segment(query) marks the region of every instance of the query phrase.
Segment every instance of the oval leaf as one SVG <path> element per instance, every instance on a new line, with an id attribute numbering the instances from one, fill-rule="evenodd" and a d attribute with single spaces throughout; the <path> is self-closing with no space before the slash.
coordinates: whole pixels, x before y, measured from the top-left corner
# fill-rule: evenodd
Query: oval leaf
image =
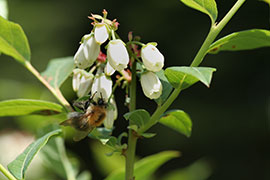
<path id="1" fill-rule="evenodd" d="M 18 179 L 20 180 L 24 179 L 25 173 L 27 169 L 34 157 L 40 150 L 48 141 L 52 136 L 59 135 L 62 131 L 63 130 L 59 129 L 48 133 L 42 137 L 38 139 L 31 144 L 25 149 L 23 153 L 19 155 L 16 159 L 9 164 L 8 163 L 8 168 L 11 173 Z"/>
<path id="2" fill-rule="evenodd" d="M 247 30 L 233 33 L 222 38 L 213 43 L 210 47 L 208 51 L 208 53 L 215 54 L 221 51 L 232 51 L 247 50 L 259 48 L 264 47 L 270 47 L 270 32 L 269 30 L 257 29 L 253 29 L 251 30 Z"/>
<path id="3" fill-rule="evenodd" d="M 184 111 L 180 110 L 175 110 L 167 113 L 162 117 L 161 118 L 159 122 L 164 125 L 171 128 L 184 135 L 188 137 L 190 137 L 192 129 L 192 122 L 189 116 Z"/>
<path id="4" fill-rule="evenodd" d="M 4 17 L 6 20 L 8 17 L 8 7 L 7 0 L 0 0 L 0 16 Z"/>
<path id="5" fill-rule="evenodd" d="M 34 114 L 39 114 L 46 115 L 58 113 L 63 112 L 65 112 L 62 106 L 58 105 L 58 104 L 46 101 L 39 100 L 21 99 L 16 99 L 12 100 L 0 101 L 0 117 L 3 116 L 18 116 Z"/>
<path id="6" fill-rule="evenodd" d="M 174 88 L 178 88 L 180 85 L 182 90 L 190 86 L 199 81 L 200 81 L 208 87 L 210 86 L 210 84 L 212 77 L 213 72 L 217 70 L 215 68 L 203 67 L 188 67 L 183 66 L 179 67 L 170 67 L 165 70 L 165 74 L 167 78 Z"/>
<path id="7" fill-rule="evenodd" d="M 135 179 L 141 180 L 144 179 L 149 179 L 149 178 L 160 166 L 168 161 L 173 158 L 179 157 L 180 155 L 180 153 L 176 151 L 164 151 L 144 158 L 135 163 L 134 172 Z M 124 179 L 125 174 L 124 173 L 124 169 L 118 169 L 109 175 L 105 180 L 124 180 L 125 178 Z"/>
<path id="8" fill-rule="evenodd" d="M 73 57 L 66 57 L 62 58 L 59 58 L 51 60 L 48 65 L 45 71 L 40 74 L 49 82 L 51 86 L 55 88 L 59 88 L 72 72 L 72 71 L 75 67 Z"/>
<path id="9" fill-rule="evenodd" d="M 1 52 L 7 55 L 11 56 L 18 61 L 23 64 L 27 61 L 30 61 L 30 50 L 29 46 L 28 41 L 24 32 L 20 25 L 17 24 L 9 21 L 0 16 L 0 52 Z"/>
<path id="10" fill-rule="evenodd" d="M 138 109 L 138 110 L 133 111 L 125 114 L 124 117 L 126 120 L 130 120 L 131 122 L 131 126 L 134 125 L 135 125 L 139 128 L 143 127 L 149 120 L 150 119 L 150 115 L 146 110 L 142 109 Z"/>
<path id="11" fill-rule="evenodd" d="M 182 2 L 186 5 L 197 10 L 202 12 L 206 14 L 210 17 L 212 24 L 214 24 L 217 18 L 218 13 L 216 4 L 215 0 L 179 0 Z"/>

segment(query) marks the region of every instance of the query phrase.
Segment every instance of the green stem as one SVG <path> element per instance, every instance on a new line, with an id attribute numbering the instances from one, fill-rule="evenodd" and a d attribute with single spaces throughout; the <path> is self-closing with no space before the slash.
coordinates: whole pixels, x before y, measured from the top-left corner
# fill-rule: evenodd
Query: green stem
<path id="1" fill-rule="evenodd" d="M 134 163 L 136 147 L 137 137 L 133 132 L 133 130 L 129 129 L 128 144 L 128 148 L 126 154 L 126 174 L 125 179 L 128 180 L 133 180 Z M 133 59 L 132 64 L 132 79 L 130 87 L 130 111 L 134 111 L 136 108 L 136 61 L 132 58 Z"/>
<path id="2" fill-rule="evenodd" d="M 56 141 L 57 148 L 59 152 L 60 156 L 60 158 L 64 167 L 65 173 L 66 171 L 67 180 L 76 180 L 76 176 L 71 164 L 67 156 L 64 143 L 63 139 L 59 137 L 56 137 L 55 141 Z"/>
<path id="3" fill-rule="evenodd" d="M 168 108 L 174 101 L 177 98 L 181 91 L 181 86 L 179 86 L 179 88 L 174 89 L 174 90 L 167 100 L 165 101 L 163 105 L 158 107 L 154 113 L 152 115 L 149 121 L 144 127 L 140 129 L 138 133 L 140 134 L 144 132 L 150 128 L 155 124 L 156 124 L 160 117 Z"/>
<path id="4" fill-rule="evenodd" d="M 56 89 L 51 86 L 41 75 L 31 64 L 31 63 L 27 61 L 25 64 L 25 66 L 37 79 L 45 85 L 56 98 L 66 109 L 66 110 L 71 111 L 73 111 L 72 107 L 70 105 L 66 99 L 64 97 L 61 92 L 58 88 Z"/>
<path id="5" fill-rule="evenodd" d="M 221 21 L 217 24 L 213 24 L 211 28 L 209 33 L 200 49 L 194 59 L 191 65 L 192 67 L 196 67 L 199 66 L 205 56 L 206 55 L 211 44 L 215 39 L 220 32 L 225 26 L 237 11 L 245 1 L 246 0 L 238 0 L 230 10 Z"/>
<path id="6" fill-rule="evenodd" d="M 142 46 L 146 45 L 145 44 L 138 41 L 130 41 L 126 43 L 126 45 L 135 44 Z"/>
<path id="7" fill-rule="evenodd" d="M 16 179 L 8 170 L 4 168 L 2 164 L 0 164 L 0 170 L 3 174 L 4 175 L 10 180 L 16 180 Z"/>
<path id="8" fill-rule="evenodd" d="M 192 67 L 195 67 L 199 66 L 207 52 L 211 44 L 215 39 L 219 33 L 229 21 L 245 1 L 246 0 L 238 0 L 235 4 L 226 15 L 220 22 L 218 25 L 214 24 L 211 28 L 209 33 L 200 49 L 196 55 L 192 63 L 191 64 Z M 174 89 L 173 93 L 172 93 L 162 106 L 159 106 L 153 114 L 148 122 L 144 127 L 140 129 L 139 134 L 143 133 L 144 132 L 153 126 L 153 125 L 157 123 L 160 117 L 168 108 L 172 103 L 178 96 L 181 91 L 181 84 L 178 88 Z"/>

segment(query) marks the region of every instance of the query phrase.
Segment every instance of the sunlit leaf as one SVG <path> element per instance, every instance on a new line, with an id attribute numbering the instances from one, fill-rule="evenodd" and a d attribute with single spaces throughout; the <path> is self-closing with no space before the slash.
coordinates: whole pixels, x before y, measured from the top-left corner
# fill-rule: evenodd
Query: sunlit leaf
<path id="1" fill-rule="evenodd" d="M 180 110 L 175 110 L 167 112 L 163 117 L 162 116 L 159 122 L 164 125 L 171 128 L 184 135 L 188 137 L 191 135 L 192 127 L 192 122 L 189 116 L 184 111 Z"/>
<path id="2" fill-rule="evenodd" d="M 75 67 L 73 57 L 66 57 L 62 58 L 59 58 L 51 60 L 48 65 L 45 71 L 40 74 L 49 82 L 51 86 L 55 88 L 59 88 L 72 72 L 72 71 L 74 68 Z"/>
<path id="3" fill-rule="evenodd" d="M 135 125 L 139 128 L 145 127 L 143 126 L 149 121 L 150 117 L 150 115 L 146 110 L 142 109 L 138 109 L 138 110 L 133 111 L 125 114 L 124 117 L 126 120 L 130 120 L 131 121 L 131 125 Z"/>
<path id="4" fill-rule="evenodd" d="M 8 17 L 8 7 L 7 0 L 0 0 L 0 16 L 4 17 L 6 20 Z"/>
<path id="5" fill-rule="evenodd" d="M 11 56 L 18 61 L 23 64 L 27 61 L 30 61 L 30 50 L 29 46 L 28 41 L 24 32 L 20 25 L 17 24 L 9 21 L 0 16 L 0 52 L 7 55 Z"/>
<path id="6" fill-rule="evenodd" d="M 55 114 L 63 112 L 65 112 L 63 107 L 58 104 L 46 101 L 41 100 L 23 99 L 16 99 L 12 100 L 0 101 L 0 116 L 18 116 L 34 114 L 48 115 Z"/>
<path id="7" fill-rule="evenodd" d="M 212 53 L 213 54 L 217 53 L 221 51 L 232 51 L 247 50 L 259 48 L 264 47 L 270 47 L 270 32 L 269 30 L 257 29 L 250 29 L 252 30 L 247 30 L 233 33 L 222 38 L 213 43 L 210 47 L 208 51 L 208 53 Z"/>
<path id="8" fill-rule="evenodd" d="M 24 179 L 25 174 L 28 167 L 35 156 L 48 141 L 52 136 L 59 135 L 62 131 L 63 130 L 59 129 L 51 132 L 38 139 L 31 144 L 25 149 L 23 153 L 19 155 L 16 159 L 9 164 L 8 163 L 8 168 L 9 170 L 14 176 L 15 177 L 20 180 Z"/>
<path id="9" fill-rule="evenodd" d="M 218 13 L 216 4 L 215 0 L 179 0 L 182 2 L 186 5 L 197 10 L 202 12 L 208 15 L 210 18 L 212 22 L 212 24 L 214 24 L 217 18 Z"/>
<path id="10" fill-rule="evenodd" d="M 215 68 L 203 67 L 191 67 L 181 66 L 179 67 L 170 67 L 165 70 L 165 74 L 168 80 L 171 84 L 172 86 L 176 88 L 180 86 L 181 86 L 181 89 L 184 89 L 190 86 L 199 81 L 200 81 L 208 87 L 210 86 L 210 84 L 212 77 L 213 72 L 217 70 Z"/>
<path id="11" fill-rule="evenodd" d="M 147 180 L 161 165 L 174 158 L 179 157 L 179 152 L 175 151 L 164 151 L 144 158 L 135 163 L 134 173 L 135 179 L 142 180 Z M 125 174 L 124 173 L 124 169 L 119 169 L 110 174 L 105 180 L 124 180 L 125 178 L 124 179 Z"/>
<path id="12" fill-rule="evenodd" d="M 173 88 L 169 82 L 168 81 L 165 75 L 164 74 L 164 70 L 162 70 L 156 73 L 156 74 L 159 78 L 162 84 L 162 92 L 161 96 L 157 99 L 154 100 L 159 104 L 161 104 L 166 101 L 171 92 Z"/>

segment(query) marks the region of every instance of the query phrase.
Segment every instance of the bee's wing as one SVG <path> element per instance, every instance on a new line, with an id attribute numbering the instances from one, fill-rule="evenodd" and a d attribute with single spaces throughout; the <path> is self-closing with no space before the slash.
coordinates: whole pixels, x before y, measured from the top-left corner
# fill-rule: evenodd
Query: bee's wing
<path id="1" fill-rule="evenodd" d="M 68 119 L 60 123 L 60 125 L 67 126 L 72 126 L 72 119 Z"/>
<path id="2" fill-rule="evenodd" d="M 76 133 L 73 138 L 74 141 L 79 141 L 83 139 L 88 136 L 88 135 L 94 128 L 89 129 L 91 130 L 85 131 L 76 131 Z"/>
<path id="3" fill-rule="evenodd" d="M 60 123 L 60 125 L 67 126 L 73 126 L 73 119 L 75 119 L 82 116 L 83 113 L 77 112 L 70 112 L 68 115 L 68 119 Z"/>

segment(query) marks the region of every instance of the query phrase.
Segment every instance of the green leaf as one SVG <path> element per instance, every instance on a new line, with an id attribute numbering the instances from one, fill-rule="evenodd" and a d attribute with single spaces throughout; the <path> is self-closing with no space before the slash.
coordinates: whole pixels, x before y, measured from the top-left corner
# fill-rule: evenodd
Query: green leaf
<path id="1" fill-rule="evenodd" d="M 51 60 L 48 65 L 45 71 L 40 74 L 48 81 L 51 86 L 55 88 L 59 88 L 72 72 L 72 71 L 75 67 L 73 57 L 66 57 L 62 58 L 59 58 Z"/>
<path id="2" fill-rule="evenodd" d="M 115 153 L 109 157 L 104 154 L 109 154 L 112 150 L 111 148 L 102 144 L 98 142 L 93 142 L 95 143 L 91 143 L 90 148 L 92 152 L 94 160 L 95 160 L 95 166 L 99 169 L 102 174 L 103 175 L 105 176 L 117 169 L 120 169 L 125 167 L 125 157 L 120 154 L 122 153 Z"/>
<path id="3" fill-rule="evenodd" d="M 23 153 L 19 155 L 16 159 L 9 164 L 8 163 L 8 168 L 11 173 L 18 179 L 20 180 L 24 179 L 25 173 L 27 169 L 34 157 L 48 141 L 52 136 L 59 135 L 62 131 L 63 130 L 59 129 L 51 132 L 38 139 L 31 144 L 25 149 Z"/>
<path id="4" fill-rule="evenodd" d="M 11 56 L 18 61 L 23 64 L 27 61 L 30 61 L 30 50 L 29 46 L 28 41 L 24 32 L 20 25 L 17 24 L 9 21 L 0 16 L 0 52 L 1 52 L 7 55 Z"/>
<path id="5" fill-rule="evenodd" d="M 99 127 L 94 129 L 89 133 L 88 137 L 95 139 L 96 139 L 100 140 L 103 145 L 107 144 L 112 138 L 113 140 L 109 143 L 112 143 L 114 144 L 115 141 L 115 145 L 117 143 L 117 139 L 115 137 L 111 136 L 112 132 L 112 130 L 111 129 L 107 129 L 102 127 Z"/>
<path id="6" fill-rule="evenodd" d="M 175 151 L 164 151 L 144 158 L 135 163 L 134 173 L 135 179 L 142 180 L 146 180 L 163 164 L 173 158 L 179 157 L 180 156 L 179 152 Z M 118 169 L 109 175 L 105 180 L 124 180 L 124 175 L 125 177 L 124 170 L 125 169 Z"/>
<path id="7" fill-rule="evenodd" d="M 164 125 L 171 128 L 184 135 L 188 137 L 190 137 L 192 129 L 192 122 L 189 116 L 184 111 L 180 110 L 175 110 L 167 112 L 163 117 L 162 116 L 159 122 Z"/>
<path id="8" fill-rule="evenodd" d="M 8 17 L 8 7 L 7 0 L 0 0 L 0 16 L 4 17 L 6 20 Z"/>
<path id="9" fill-rule="evenodd" d="M 206 14 L 210 17 L 212 24 L 214 24 L 217 18 L 218 13 L 216 4 L 215 0 L 179 0 L 182 2 L 186 5 L 197 10 L 202 12 Z"/>
<path id="10" fill-rule="evenodd" d="M 212 77 L 213 72 L 217 70 L 215 68 L 203 67 L 188 67 L 182 66 L 180 67 L 170 67 L 165 70 L 165 74 L 168 80 L 174 88 L 179 88 L 177 87 L 181 86 L 181 89 L 185 89 L 197 82 L 200 81 L 208 87 L 210 86 L 210 84 Z"/>
<path id="11" fill-rule="evenodd" d="M 158 103 L 156 104 L 161 104 L 166 101 L 171 92 L 173 88 L 169 82 L 168 81 L 165 75 L 164 74 L 164 70 L 162 70 L 156 73 L 156 74 L 159 78 L 162 84 L 162 88 L 163 87 L 161 96 L 157 99 L 154 100 Z"/>
<path id="12" fill-rule="evenodd" d="M 78 163 L 72 164 L 71 158 L 68 158 L 66 151 L 66 150 L 63 137 L 56 137 L 52 139 L 51 139 L 42 150 L 41 153 L 44 164 L 50 171 L 54 172 L 63 179 L 76 179 L 76 175 L 78 172 Z M 39 135 L 42 136 L 47 133 L 56 130 L 60 128 L 60 124 L 52 123 L 47 126 L 41 128 L 38 132 Z M 79 161 L 74 157 L 72 157 L 74 163 Z"/>
<path id="13" fill-rule="evenodd" d="M 131 126 L 134 125 L 135 125 L 139 128 L 143 127 L 149 120 L 150 119 L 150 115 L 146 110 L 142 109 L 137 109 L 139 110 L 135 110 L 131 112 L 124 114 L 124 118 L 131 121 Z"/>
<path id="14" fill-rule="evenodd" d="M 50 102 L 41 100 L 21 99 L 16 99 L 12 100 L 0 101 L 0 117 L 3 116 L 20 116 L 25 115 L 36 114 L 47 115 L 54 114 L 62 112 L 65 112 L 63 107 L 55 103 Z"/>
<path id="15" fill-rule="evenodd" d="M 161 179 L 162 180 L 208 180 L 211 175 L 213 170 L 209 162 L 205 159 L 200 159 L 188 166 L 180 169 L 175 169 L 164 175 Z"/>
<path id="16" fill-rule="evenodd" d="M 209 48 L 208 53 L 215 54 L 221 51 L 234 51 L 247 50 L 259 48 L 264 47 L 270 47 L 270 32 L 269 30 L 257 29 L 250 29 L 252 30 L 247 30 L 233 33 L 222 38 L 213 43 Z"/>

